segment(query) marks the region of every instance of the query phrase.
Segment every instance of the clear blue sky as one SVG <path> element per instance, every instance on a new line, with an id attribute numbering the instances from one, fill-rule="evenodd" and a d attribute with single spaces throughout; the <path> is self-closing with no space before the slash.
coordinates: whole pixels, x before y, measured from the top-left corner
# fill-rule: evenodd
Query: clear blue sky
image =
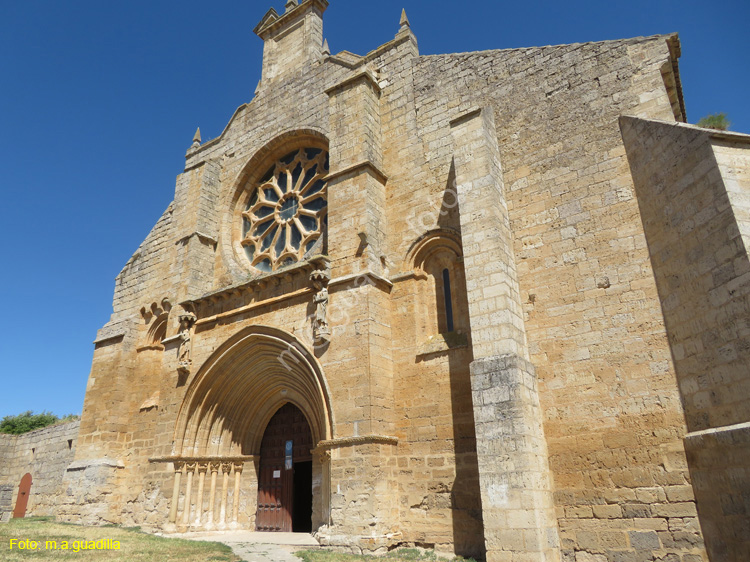
<path id="1" fill-rule="evenodd" d="M 0 324 L 0 417 L 26 410 L 80 413 L 97 330 L 110 318 L 114 279 L 172 199 L 175 182 L 196 127 L 200 125 L 204 141 L 219 135 L 237 107 L 250 100 L 259 78 L 263 42 L 251 32 L 269 7 L 283 11 L 284 0 L 143 1 L 107 2 L 88 0 L 5 0 L 0 21 L 0 151 L 4 252 L 0 278 L 3 315 Z M 395 36 L 402 6 L 406 9 L 423 54 L 532 46 L 613 39 L 679 31 L 683 54 L 680 65 L 689 122 L 712 112 L 727 112 L 736 131 L 750 132 L 748 41 L 750 34 L 750 2 L 746 0 L 631 0 L 627 2 L 538 0 L 533 2 L 388 0 L 332 0 L 325 18 L 325 34 L 334 53 L 345 49 L 362 55 Z"/>

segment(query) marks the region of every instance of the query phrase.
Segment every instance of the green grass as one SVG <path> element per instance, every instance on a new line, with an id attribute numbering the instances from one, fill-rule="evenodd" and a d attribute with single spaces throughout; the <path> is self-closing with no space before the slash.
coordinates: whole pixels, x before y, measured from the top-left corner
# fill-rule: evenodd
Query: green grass
<path id="1" fill-rule="evenodd" d="M 303 562 L 413 562 L 475 562 L 471 559 L 466 559 L 459 557 L 449 559 L 437 556 L 434 552 L 415 549 L 400 549 L 383 556 L 361 555 L 347 554 L 323 550 L 306 550 L 297 552 L 295 555 L 301 558 Z"/>
<path id="2" fill-rule="evenodd" d="M 56 522 L 50 518 L 38 518 L 12 519 L 9 523 L 0 525 L 0 561 L 11 562 L 33 560 L 66 561 L 93 561 L 161 562 L 165 561 L 180 562 L 239 562 L 240 558 L 233 554 L 229 547 L 220 543 L 202 542 L 158 537 L 140 532 L 136 529 L 125 529 L 114 526 L 100 527 L 87 527 Z M 79 548 L 87 541 L 106 541 L 110 543 L 100 543 L 100 546 L 115 546 L 114 541 L 118 541 L 121 549 L 97 550 L 84 550 Z M 21 550 L 14 544 L 11 550 L 11 540 L 32 540 L 38 543 L 38 548 Z M 56 542 L 57 550 L 51 541 L 47 550 L 47 540 Z M 63 549 L 65 540 L 69 549 Z M 77 545 L 80 551 L 74 551 Z"/>

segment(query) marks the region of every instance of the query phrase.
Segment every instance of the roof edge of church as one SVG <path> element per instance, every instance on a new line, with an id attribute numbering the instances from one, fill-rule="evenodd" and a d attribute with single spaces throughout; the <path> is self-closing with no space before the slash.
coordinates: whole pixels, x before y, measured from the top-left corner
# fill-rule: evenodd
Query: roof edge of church
<path id="1" fill-rule="evenodd" d="M 651 35 L 649 36 L 640 36 L 631 38 L 615 39 L 597 41 L 579 42 L 550 45 L 545 45 L 499 49 L 490 49 L 474 51 L 420 55 L 420 58 L 457 57 L 506 52 L 513 52 L 571 47 L 612 44 L 635 44 L 662 39 L 669 42 L 676 39 L 679 45 L 679 37 L 677 32 Z"/>

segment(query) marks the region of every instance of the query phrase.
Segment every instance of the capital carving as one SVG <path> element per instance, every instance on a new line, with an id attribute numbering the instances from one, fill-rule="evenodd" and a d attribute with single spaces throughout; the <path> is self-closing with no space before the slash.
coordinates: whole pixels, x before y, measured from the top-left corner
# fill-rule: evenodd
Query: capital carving
<path id="1" fill-rule="evenodd" d="M 315 456 L 316 454 L 317 459 L 321 464 L 325 464 L 330 462 L 331 458 L 331 449 L 318 449 L 314 451 Z"/>

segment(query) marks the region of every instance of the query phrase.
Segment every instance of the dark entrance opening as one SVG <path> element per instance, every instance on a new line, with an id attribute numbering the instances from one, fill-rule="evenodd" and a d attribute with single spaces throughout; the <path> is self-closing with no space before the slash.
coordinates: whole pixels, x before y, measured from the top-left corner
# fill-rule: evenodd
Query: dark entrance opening
<path id="1" fill-rule="evenodd" d="M 294 476 L 293 521 L 292 520 L 293 532 L 312 532 L 312 461 L 303 462 L 294 463 Z"/>
<path id="2" fill-rule="evenodd" d="M 269 422 L 264 433 L 261 445 L 259 468 L 258 495 L 258 508 L 256 518 L 256 530 L 266 532 L 310 532 L 312 527 L 312 438 L 309 425 L 303 413 L 294 405 L 287 403 L 279 409 Z"/>

